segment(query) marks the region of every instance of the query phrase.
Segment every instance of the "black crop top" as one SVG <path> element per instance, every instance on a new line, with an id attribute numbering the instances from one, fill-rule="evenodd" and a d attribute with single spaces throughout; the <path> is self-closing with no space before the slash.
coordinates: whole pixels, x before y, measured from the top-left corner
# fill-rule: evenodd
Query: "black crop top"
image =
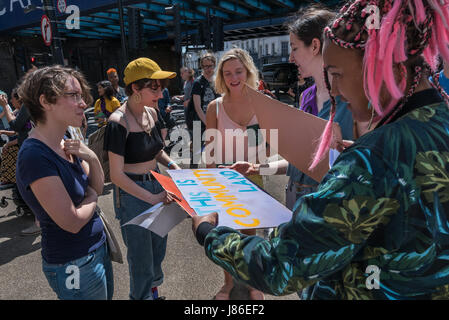
<path id="1" fill-rule="evenodd" d="M 103 149 L 114 153 L 124 157 L 124 163 L 129 164 L 140 163 L 153 160 L 155 157 L 164 147 L 160 131 L 159 122 L 157 121 L 151 130 L 150 135 L 143 131 L 139 132 L 129 132 L 127 137 L 127 131 L 125 127 L 115 122 L 110 121 L 107 125 L 105 135 Z"/>

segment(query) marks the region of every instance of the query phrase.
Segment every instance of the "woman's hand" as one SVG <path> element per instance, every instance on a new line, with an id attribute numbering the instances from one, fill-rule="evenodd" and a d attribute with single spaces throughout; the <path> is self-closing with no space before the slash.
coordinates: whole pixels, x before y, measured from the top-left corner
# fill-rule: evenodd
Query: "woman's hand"
<path id="1" fill-rule="evenodd" d="M 351 146 L 354 142 L 355 141 L 347 140 L 341 140 L 336 143 L 336 148 L 339 152 L 343 152 L 344 150 L 345 149 Z"/>
<path id="2" fill-rule="evenodd" d="M 1 105 L 4 109 L 6 107 L 8 103 L 7 99 L 5 95 L 0 95 L 0 107 Z"/>
<path id="3" fill-rule="evenodd" d="M 217 167 L 222 168 L 232 169 L 235 170 L 241 174 L 246 176 L 258 174 L 260 173 L 260 166 L 259 164 L 255 164 L 248 162 L 243 161 L 239 161 L 230 166 L 225 166 L 221 165 Z"/>
<path id="4" fill-rule="evenodd" d="M 194 236 L 196 236 L 196 232 L 199 225 L 204 222 L 207 222 L 213 225 L 213 226 L 217 226 L 218 224 L 218 214 L 217 212 L 213 212 L 213 213 L 206 215 L 202 216 L 198 216 L 198 215 L 192 217 L 192 230 L 194 234 Z"/>
<path id="5" fill-rule="evenodd" d="M 64 141 L 64 151 L 65 151 L 67 155 L 74 155 L 88 163 L 97 158 L 96 154 L 83 143 L 78 140 L 68 139 Z"/>
<path id="6" fill-rule="evenodd" d="M 176 199 L 176 200 L 181 201 L 176 195 L 171 192 L 167 191 L 164 191 L 162 192 L 152 196 L 149 203 L 156 204 L 160 202 L 163 202 L 164 204 L 168 204 L 172 202 Z"/>

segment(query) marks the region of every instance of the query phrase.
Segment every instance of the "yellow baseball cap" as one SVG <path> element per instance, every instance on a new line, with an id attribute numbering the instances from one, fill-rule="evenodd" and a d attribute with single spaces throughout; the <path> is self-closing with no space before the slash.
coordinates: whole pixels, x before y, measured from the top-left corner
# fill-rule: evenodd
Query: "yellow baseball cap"
<path id="1" fill-rule="evenodd" d="M 124 71 L 124 81 L 126 85 L 127 85 L 141 79 L 170 79 L 176 77 L 176 72 L 163 71 L 156 62 L 148 58 L 141 57 L 130 62 L 127 66 Z"/>

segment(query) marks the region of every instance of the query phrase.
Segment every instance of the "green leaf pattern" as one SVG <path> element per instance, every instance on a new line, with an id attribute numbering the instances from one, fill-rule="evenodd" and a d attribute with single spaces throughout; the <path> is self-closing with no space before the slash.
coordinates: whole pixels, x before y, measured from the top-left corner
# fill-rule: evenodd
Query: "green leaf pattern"
<path id="1" fill-rule="evenodd" d="M 449 152 L 443 152 L 430 151 L 426 152 L 421 152 L 417 154 L 415 167 L 418 173 L 416 180 L 418 184 L 422 187 L 422 192 L 428 202 L 432 203 L 434 198 L 434 193 L 438 194 L 440 198 L 440 202 L 445 202 L 449 201 Z"/>
<path id="2" fill-rule="evenodd" d="M 272 294 L 280 295 L 298 291 L 319 281 L 308 298 L 319 299 L 387 299 L 394 298 L 449 299 L 449 274 L 445 260 L 441 260 L 441 252 L 449 256 L 449 224 L 446 218 L 449 208 L 449 109 L 442 103 L 416 109 L 392 123 L 381 127 L 361 137 L 353 146 L 342 153 L 316 192 L 300 199 L 291 221 L 279 227 L 265 240 L 258 237 L 248 237 L 228 228 L 215 228 L 206 238 L 206 253 L 211 259 L 233 275 L 252 286 Z M 365 270 L 367 265 L 377 265 L 381 270 L 381 289 L 366 289 L 366 277 Z"/>
<path id="3" fill-rule="evenodd" d="M 399 207 L 398 200 L 386 198 L 375 199 L 364 196 L 357 196 L 352 199 L 343 201 L 341 205 L 332 203 L 327 206 L 323 214 L 326 222 L 336 227 L 350 242 L 358 244 L 362 242 L 381 224 L 386 225 L 389 221 L 389 216 L 395 214 Z"/>

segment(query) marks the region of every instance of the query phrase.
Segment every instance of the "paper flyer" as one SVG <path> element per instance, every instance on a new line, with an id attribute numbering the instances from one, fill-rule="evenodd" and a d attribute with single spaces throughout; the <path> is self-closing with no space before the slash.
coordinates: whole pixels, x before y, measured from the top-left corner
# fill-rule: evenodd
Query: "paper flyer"
<path id="1" fill-rule="evenodd" d="M 158 203 L 123 225 L 123 226 L 132 225 L 136 225 L 152 231 L 161 237 L 165 237 L 173 228 L 181 222 L 187 217 L 183 209 L 176 203 L 172 203 L 168 205 L 164 205 L 162 202 Z"/>

